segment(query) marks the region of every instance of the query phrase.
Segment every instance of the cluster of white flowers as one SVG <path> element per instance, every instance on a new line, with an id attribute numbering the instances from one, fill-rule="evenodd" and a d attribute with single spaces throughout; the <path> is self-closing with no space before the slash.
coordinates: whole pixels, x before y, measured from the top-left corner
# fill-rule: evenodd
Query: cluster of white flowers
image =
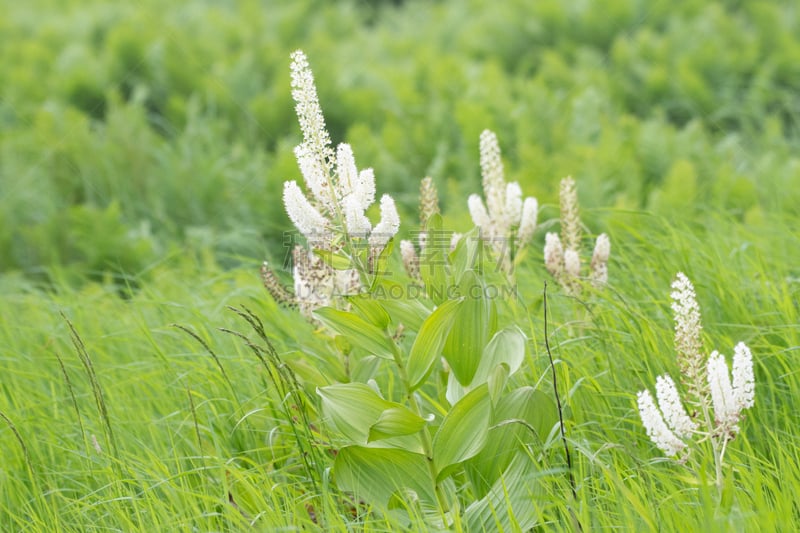
<path id="1" fill-rule="evenodd" d="M 507 241 L 513 239 L 518 250 L 530 242 L 536 229 L 538 210 L 538 203 L 535 197 L 526 197 L 523 202 L 521 186 L 516 182 L 505 183 L 500 147 L 496 136 L 491 130 L 484 130 L 480 137 L 480 162 L 485 203 L 478 194 L 472 194 L 468 199 L 468 208 L 474 224 L 480 228 L 480 237 L 490 244 L 501 260 L 504 269 L 508 272 L 511 265 L 510 248 Z"/>
<path id="2" fill-rule="evenodd" d="M 284 182 L 283 200 L 289 219 L 313 247 L 337 253 L 342 247 L 342 240 L 337 237 L 344 235 L 352 242 L 362 239 L 366 242 L 371 258 L 377 256 L 399 229 L 400 220 L 393 198 L 384 194 L 380 200 L 380 221 L 373 227 L 365 213 L 375 200 L 376 190 L 373 169 L 358 170 L 351 147 L 343 142 L 333 150 L 318 98 L 313 76 L 304 53 L 298 50 L 292 54 L 291 73 L 292 94 L 304 141 L 294 149 L 295 155 L 310 197 L 306 195 L 296 181 Z M 358 271 L 354 269 L 336 271 L 310 251 L 302 248 L 294 250 L 294 300 L 306 316 L 319 306 L 330 305 L 335 295 L 356 293 L 360 288 Z M 269 291 L 285 301 L 286 295 L 275 287 L 276 277 L 265 267 L 269 273 L 264 278 Z"/>
<path id="3" fill-rule="evenodd" d="M 707 436 L 713 441 L 717 464 L 721 463 L 725 443 L 738 433 L 743 410 L 754 406 L 754 379 L 752 355 L 748 347 L 742 342 L 735 345 L 733 363 L 733 381 L 724 356 L 714 350 L 706 360 L 702 354 L 700 313 L 692 284 L 683 273 L 678 273 L 672 287 L 672 308 L 675 314 L 675 346 L 681 366 L 681 373 L 689 393 L 689 403 L 698 409 L 689 416 L 680 398 L 677 387 L 669 375 L 659 376 L 656 381 L 657 408 L 649 390 L 640 391 L 637 396 L 640 417 L 647 433 L 656 446 L 669 456 L 674 456 L 686 448 L 686 441 L 694 435 Z M 703 381 L 702 385 L 697 381 L 699 376 Z"/>
<path id="4" fill-rule="evenodd" d="M 550 232 L 546 234 L 544 252 L 545 266 L 548 271 L 569 293 L 576 294 L 580 291 L 581 263 L 580 253 L 581 235 L 581 225 L 579 215 L 577 193 L 575 181 L 570 177 L 562 179 L 560 186 L 561 237 L 556 233 Z M 608 280 L 608 271 L 607 266 L 610 254 L 610 238 L 604 233 L 597 237 L 590 264 L 589 280 L 596 287 L 602 287 L 606 285 Z"/>
<path id="5" fill-rule="evenodd" d="M 295 181 L 287 181 L 284 185 L 284 202 L 288 215 L 297 228 L 308 238 L 319 239 L 326 236 L 326 232 L 342 232 L 352 237 L 369 238 L 370 247 L 382 248 L 399 229 L 399 217 L 392 197 L 384 194 L 380 201 L 381 221 L 373 228 L 365 212 L 374 203 L 376 191 L 374 173 L 371 168 L 358 171 L 351 147 L 345 143 L 339 144 L 334 153 L 319 103 L 313 76 L 303 51 L 297 51 L 292 54 L 291 74 L 292 80 L 292 95 L 296 102 L 296 110 L 303 135 L 303 142 L 295 148 L 295 154 L 306 185 L 311 195 L 310 201 Z"/>

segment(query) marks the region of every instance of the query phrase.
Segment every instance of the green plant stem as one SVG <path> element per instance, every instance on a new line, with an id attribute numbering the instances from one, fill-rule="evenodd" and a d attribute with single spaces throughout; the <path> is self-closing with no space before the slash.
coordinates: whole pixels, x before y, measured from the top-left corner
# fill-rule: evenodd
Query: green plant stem
<path id="1" fill-rule="evenodd" d="M 549 344 L 548 335 L 547 298 L 547 283 L 545 280 L 543 291 L 544 327 L 544 342 L 552 373 L 554 393 L 559 417 L 559 425 L 561 437 L 563 443 L 567 465 L 568 478 L 574 502 L 578 501 L 576 484 L 573 472 L 571 456 L 565 430 L 565 426 L 563 418 L 563 411 L 558 390 L 557 375 Z M 569 509 L 576 531 L 582 531 L 582 527 L 573 510 Z"/>
<path id="2" fill-rule="evenodd" d="M 432 438 L 427 424 L 422 428 L 421 435 L 421 440 L 431 478 L 434 484 L 434 488 L 443 524 L 447 525 L 445 514 L 449 507 L 447 500 L 437 479 L 437 474 L 433 458 L 433 451 Z M 404 388 L 410 409 L 417 415 L 424 419 L 422 411 L 410 387 L 406 370 L 399 352 L 396 348 L 393 352 L 393 357 Z"/>

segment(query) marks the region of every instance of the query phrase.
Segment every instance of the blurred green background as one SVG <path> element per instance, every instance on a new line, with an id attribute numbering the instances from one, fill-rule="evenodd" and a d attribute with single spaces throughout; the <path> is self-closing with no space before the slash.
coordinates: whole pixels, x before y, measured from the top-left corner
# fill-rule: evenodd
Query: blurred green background
<path id="1" fill-rule="evenodd" d="M 800 215 L 800 8 L 796 2 L 606 0 L 601 2 L 548 0 L 401 2 L 250 1 L 134 2 L 32 0 L 28 3 L 3 0 L 0 21 L 0 271 L 18 271 L 39 282 L 112 279 L 128 285 L 140 283 L 154 264 L 172 255 L 199 254 L 230 267 L 283 256 L 282 232 L 291 228 L 280 201 L 282 181 L 300 178 L 291 150 L 300 139 L 289 88 L 289 53 L 301 47 L 309 57 L 333 142 L 351 142 L 360 167 L 374 167 L 380 192 L 391 192 L 406 213 L 406 230 L 414 226 L 418 180 L 431 174 L 440 189 L 445 215 L 466 224 L 466 195 L 479 191 L 478 134 L 486 127 L 498 133 L 509 178 L 546 205 L 555 201 L 559 179 L 569 174 L 577 178 L 583 207 L 647 210 L 682 219 L 702 211 L 726 211 L 747 225 L 759 225 L 768 214 Z"/>

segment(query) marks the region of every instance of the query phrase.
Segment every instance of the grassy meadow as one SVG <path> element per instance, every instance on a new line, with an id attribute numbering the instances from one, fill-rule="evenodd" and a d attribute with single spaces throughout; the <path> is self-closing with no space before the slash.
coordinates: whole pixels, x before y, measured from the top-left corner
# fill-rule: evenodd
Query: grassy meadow
<path id="1" fill-rule="evenodd" d="M 113 3 L 96 0 L 3 2 L 0 30 L 0 531 L 328 531 L 451 530 L 793 531 L 800 528 L 800 374 L 795 369 L 800 343 L 800 7 L 789 1 L 738 2 L 605 0 L 594 2 L 362 1 Z M 516 298 L 497 304 L 498 323 L 524 332 L 524 361 L 503 390 L 525 386 L 548 397 L 532 417 L 548 429 L 519 444 L 527 465 L 480 521 L 464 509 L 491 491 L 475 482 L 468 464 L 441 482 L 453 507 L 445 520 L 433 520 L 423 504 L 401 491 L 384 506 L 345 488 L 336 462 L 344 443 L 316 389 L 362 379 L 400 403 L 404 375 L 384 360 L 362 358 L 352 370 L 345 339 L 273 301 L 258 275 L 265 259 L 290 283 L 287 233 L 293 229 L 281 200 L 284 180 L 302 180 L 292 149 L 302 140 L 290 89 L 289 54 L 302 47 L 308 57 L 332 140 L 351 144 L 359 166 L 374 168 L 378 191 L 395 197 L 402 222 L 398 240 L 418 230 L 418 181 L 430 175 L 439 190 L 443 227 L 466 233 L 472 228 L 466 197 L 481 190 L 478 138 L 487 127 L 498 135 L 506 176 L 539 201 L 539 227 L 515 270 Z M 753 350 L 756 399 L 726 451 L 723 482 L 715 484 L 713 459 L 701 443 L 686 463 L 668 460 L 648 438 L 637 410 L 637 394 L 666 372 L 678 376 L 669 286 L 679 270 L 692 279 L 702 314 L 704 347 L 730 356 L 740 340 Z M 546 232 L 559 230 L 559 180 L 575 177 L 587 238 L 605 232 L 611 239 L 608 287 L 575 296 L 554 283 L 542 260 Z M 447 426 L 446 369 L 436 368 L 416 394 L 438 428 Z M 556 376 L 570 461 L 566 462 L 552 387 Z M 420 324 L 394 339 L 399 350 L 411 349 Z M 388 263 L 403 281 L 397 245 Z M 547 280 L 547 324 L 543 295 Z"/>

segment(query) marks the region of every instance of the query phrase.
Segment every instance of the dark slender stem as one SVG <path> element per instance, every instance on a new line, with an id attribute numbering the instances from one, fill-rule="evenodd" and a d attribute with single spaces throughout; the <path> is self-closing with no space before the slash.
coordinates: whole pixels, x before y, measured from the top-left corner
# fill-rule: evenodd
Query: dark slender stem
<path id="1" fill-rule="evenodd" d="M 571 456 L 566 435 L 562 407 L 558 390 L 556 371 L 548 340 L 547 300 L 547 283 L 545 280 L 543 294 L 544 320 L 544 337 L 546 350 L 548 355 L 552 373 L 554 393 L 559 417 L 560 433 L 564 447 L 568 471 L 568 476 L 572 493 L 575 500 L 577 500 L 577 493 L 575 480 L 573 474 Z"/>

